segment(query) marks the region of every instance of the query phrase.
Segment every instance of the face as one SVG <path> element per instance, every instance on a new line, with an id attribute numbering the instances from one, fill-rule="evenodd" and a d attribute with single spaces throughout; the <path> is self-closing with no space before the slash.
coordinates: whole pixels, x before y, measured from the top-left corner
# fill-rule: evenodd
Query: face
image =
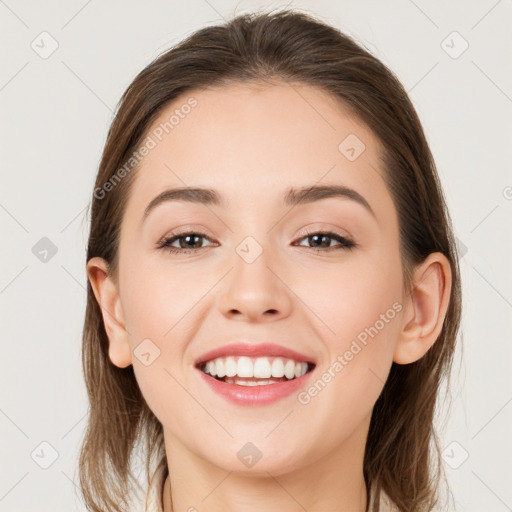
<path id="1" fill-rule="evenodd" d="M 384 182 L 377 137 L 326 93 L 308 86 L 237 84 L 188 93 L 167 106 L 146 133 L 156 142 L 137 168 L 121 228 L 118 277 L 119 295 L 129 346 L 136 378 L 147 403 L 164 427 L 167 444 L 183 447 L 205 461 L 229 471 L 280 474 L 319 460 L 355 439 L 365 438 L 372 408 L 383 387 L 391 365 L 401 317 L 402 285 L 398 223 L 395 207 Z M 270 402 L 243 405 L 214 392 L 195 364 L 206 352 L 240 341 L 250 344 L 271 343 L 299 352 L 316 364 L 292 393 Z M 215 189 L 220 201 L 163 200 L 143 215 L 150 202 L 165 190 L 186 187 Z M 263 456 L 251 470 L 242 463 L 238 451 L 250 441 Z M 312 187 L 343 187 L 344 194 L 290 195 L 291 190 Z M 161 129 L 177 109 L 184 112 L 170 130 Z M 191 96 L 198 102 L 193 108 L 180 109 Z"/>

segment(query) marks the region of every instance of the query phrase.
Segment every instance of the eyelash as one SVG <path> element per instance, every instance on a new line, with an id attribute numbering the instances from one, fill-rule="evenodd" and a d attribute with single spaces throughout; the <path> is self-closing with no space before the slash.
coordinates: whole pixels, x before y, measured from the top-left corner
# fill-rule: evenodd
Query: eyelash
<path id="1" fill-rule="evenodd" d="M 341 243 L 337 246 L 324 248 L 308 247 L 315 252 L 329 252 L 333 250 L 351 250 L 357 247 L 357 244 L 351 240 L 337 233 L 330 231 L 313 231 L 307 233 L 298 240 L 302 240 L 315 235 L 324 235 Z M 173 254 L 181 253 L 182 254 L 186 254 L 207 248 L 206 247 L 187 249 L 172 247 L 169 245 L 177 240 L 189 235 L 198 235 L 202 238 L 210 238 L 204 233 L 193 231 L 187 231 L 189 232 L 175 233 L 170 237 L 164 238 L 158 246 L 159 249 L 165 250 Z"/>

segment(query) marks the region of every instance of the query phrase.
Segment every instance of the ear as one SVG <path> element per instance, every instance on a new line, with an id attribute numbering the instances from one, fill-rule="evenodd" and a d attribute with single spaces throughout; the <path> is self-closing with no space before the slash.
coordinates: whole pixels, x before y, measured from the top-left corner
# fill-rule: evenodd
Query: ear
<path id="1" fill-rule="evenodd" d="M 395 349 L 393 361 L 398 364 L 409 364 L 421 358 L 431 347 L 437 339 L 441 331 L 450 299 L 452 280 L 451 267 L 448 259 L 442 253 L 436 252 L 429 255 L 414 271 L 412 289 L 407 297 L 403 317 L 403 323 Z"/>
<path id="2" fill-rule="evenodd" d="M 100 306 L 106 333 L 109 341 L 109 357 L 112 363 L 120 368 L 124 368 L 132 364 L 132 356 L 127 332 L 125 328 L 124 316 L 121 303 L 117 284 L 114 282 L 113 278 L 108 275 L 108 264 L 103 258 L 93 257 L 87 263 L 87 274 L 95 295 L 97 301 Z"/>

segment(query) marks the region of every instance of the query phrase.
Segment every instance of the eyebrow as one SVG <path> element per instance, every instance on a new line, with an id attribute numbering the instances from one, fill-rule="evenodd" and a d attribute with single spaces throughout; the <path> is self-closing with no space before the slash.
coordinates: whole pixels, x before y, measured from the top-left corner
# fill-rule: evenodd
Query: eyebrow
<path id="1" fill-rule="evenodd" d="M 349 199 L 363 206 L 372 216 L 376 218 L 375 213 L 366 199 L 356 191 L 348 187 L 341 185 L 323 185 L 319 186 L 310 186 L 299 188 L 289 188 L 284 195 L 283 202 L 285 206 L 295 206 L 314 202 L 329 198 L 338 197 Z M 184 187 L 180 188 L 167 189 L 152 199 L 145 209 L 142 220 L 143 221 L 148 217 L 149 213 L 159 205 L 166 202 L 173 201 L 183 201 L 208 205 L 225 207 L 226 203 L 223 197 L 215 190 L 210 188 L 196 187 Z"/>

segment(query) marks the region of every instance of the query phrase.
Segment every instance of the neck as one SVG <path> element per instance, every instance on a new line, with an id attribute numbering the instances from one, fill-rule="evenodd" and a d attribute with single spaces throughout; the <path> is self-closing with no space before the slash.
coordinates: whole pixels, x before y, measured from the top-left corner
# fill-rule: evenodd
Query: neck
<path id="1" fill-rule="evenodd" d="M 259 473 L 244 474 L 218 467 L 192 453 L 174 438 L 171 443 L 170 435 L 165 435 L 165 440 L 169 474 L 164 487 L 164 512 L 191 511 L 207 510 L 211 512 L 259 512 L 263 510 L 285 512 L 296 512 L 301 509 L 310 512 L 325 512 L 326 510 L 340 512 L 366 512 L 367 496 L 362 465 L 364 453 L 365 436 L 359 436 L 338 447 L 334 451 L 310 464 L 284 472 L 268 471 L 260 467 Z M 172 492 L 172 509 L 171 506 L 171 488 Z"/>

